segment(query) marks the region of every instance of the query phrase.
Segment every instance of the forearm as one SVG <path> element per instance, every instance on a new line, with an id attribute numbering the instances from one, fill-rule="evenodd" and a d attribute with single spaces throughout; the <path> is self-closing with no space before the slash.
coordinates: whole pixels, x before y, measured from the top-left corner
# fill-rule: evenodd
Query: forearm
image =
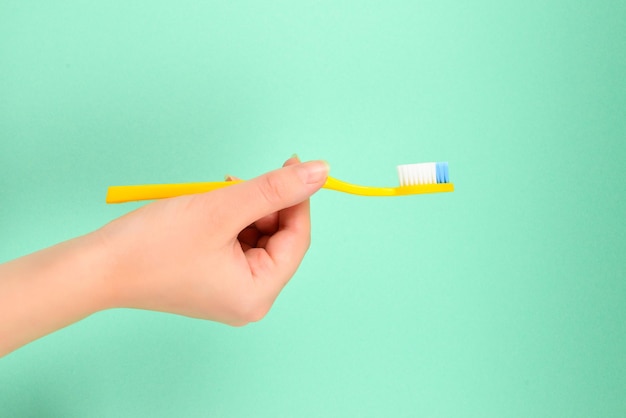
<path id="1" fill-rule="evenodd" d="M 106 260 L 101 248 L 92 235 L 85 235 L 9 262 L 0 266 L 0 357 L 31 341 L 64 327 L 107 307 L 108 295 L 106 281 Z"/>

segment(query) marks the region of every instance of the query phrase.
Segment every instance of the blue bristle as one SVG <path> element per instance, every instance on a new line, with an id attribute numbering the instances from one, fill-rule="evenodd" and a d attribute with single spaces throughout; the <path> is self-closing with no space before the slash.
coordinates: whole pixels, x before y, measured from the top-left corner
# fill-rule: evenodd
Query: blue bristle
<path id="1" fill-rule="evenodd" d="M 445 170 L 444 163 L 440 162 L 437 162 L 436 165 L 437 179 L 437 183 L 445 183 Z"/>
<path id="2" fill-rule="evenodd" d="M 449 183 L 449 174 L 448 163 L 446 162 L 437 162 L 436 165 L 436 171 L 437 183 Z"/>

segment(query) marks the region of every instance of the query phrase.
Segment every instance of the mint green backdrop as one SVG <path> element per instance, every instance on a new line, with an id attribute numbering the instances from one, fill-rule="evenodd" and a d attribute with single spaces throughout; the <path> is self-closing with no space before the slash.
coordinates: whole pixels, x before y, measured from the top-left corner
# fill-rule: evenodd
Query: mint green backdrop
<path id="1" fill-rule="evenodd" d="M 313 244 L 303 264 L 265 319 L 242 329 L 160 313 L 126 310 L 102 312 L 0 359 L 0 416 L 5 417 L 324 417 L 328 416 L 521 417 L 626 417 L 626 271 L 625 267 L 626 55 L 626 3 L 622 1 L 249 1 L 29 2 L 1 0 L 0 9 L 0 261 L 5 261 L 94 229 L 139 205 L 104 205 L 106 186 L 114 184 L 219 180 L 227 173 L 248 178 L 277 167 L 295 151 L 304 159 L 325 158 L 338 178 L 373 185 L 396 184 L 396 164 L 449 160 L 455 193 L 387 199 L 362 198 L 324 191 L 313 197 Z"/>

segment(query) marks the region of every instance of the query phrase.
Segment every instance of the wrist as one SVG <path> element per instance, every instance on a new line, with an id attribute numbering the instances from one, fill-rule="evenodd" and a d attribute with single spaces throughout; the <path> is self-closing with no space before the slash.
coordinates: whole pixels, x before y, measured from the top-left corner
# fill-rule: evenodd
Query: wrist
<path id="1" fill-rule="evenodd" d="M 0 356 L 5 354 L 27 343 L 82 319 L 98 311 L 108 307 L 110 298 L 107 283 L 107 256 L 103 246 L 99 244 L 96 235 L 89 234 L 62 243 L 15 260 L 0 266 L 0 345 Z"/>
<path id="2" fill-rule="evenodd" d="M 77 320 L 109 307 L 111 298 L 108 284 L 110 268 L 105 246 L 100 243 L 98 237 L 93 234 L 88 234 L 63 242 L 33 255 L 39 257 L 40 272 L 34 274 L 42 279 L 41 285 L 48 290 L 55 300 L 65 303 L 65 309 L 72 319 Z"/>
<path id="3" fill-rule="evenodd" d="M 84 295 L 87 303 L 84 309 L 88 315 L 100 311 L 116 307 L 116 296 L 118 292 L 115 283 L 115 262 L 107 243 L 103 240 L 98 230 L 77 238 L 75 243 L 71 242 L 74 248 L 70 251 L 71 255 L 67 258 L 82 272 L 78 274 L 81 278 L 73 277 L 81 282 L 79 283 L 74 282 L 77 291 Z"/>

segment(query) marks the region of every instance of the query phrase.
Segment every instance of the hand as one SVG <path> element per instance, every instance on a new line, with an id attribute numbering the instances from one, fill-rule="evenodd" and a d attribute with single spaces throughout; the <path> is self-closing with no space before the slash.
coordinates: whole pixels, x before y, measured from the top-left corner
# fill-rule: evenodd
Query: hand
<path id="1" fill-rule="evenodd" d="M 285 162 L 285 167 L 252 180 L 209 193 L 179 197 L 155 202 L 114 221 L 98 231 L 112 257 L 114 267 L 110 276 L 111 306 L 129 307 L 170 312 L 188 316 L 209 319 L 233 325 L 240 325 L 261 319 L 268 311 L 281 290 L 296 271 L 310 244 L 310 219 L 308 198 L 325 183 L 329 167 L 323 162 L 300 163 L 295 157 Z"/>
<path id="2" fill-rule="evenodd" d="M 322 161 L 302 163 L 291 157 L 284 167 L 251 180 L 208 193 L 185 196 L 154 202 L 115 220 L 94 232 L 0 265 L 0 357 L 27 343 L 103 309 L 123 307 L 157 310 L 238 325 L 261 319 L 268 311 L 281 290 L 296 271 L 310 243 L 309 197 L 323 186 L 329 167 Z"/>

